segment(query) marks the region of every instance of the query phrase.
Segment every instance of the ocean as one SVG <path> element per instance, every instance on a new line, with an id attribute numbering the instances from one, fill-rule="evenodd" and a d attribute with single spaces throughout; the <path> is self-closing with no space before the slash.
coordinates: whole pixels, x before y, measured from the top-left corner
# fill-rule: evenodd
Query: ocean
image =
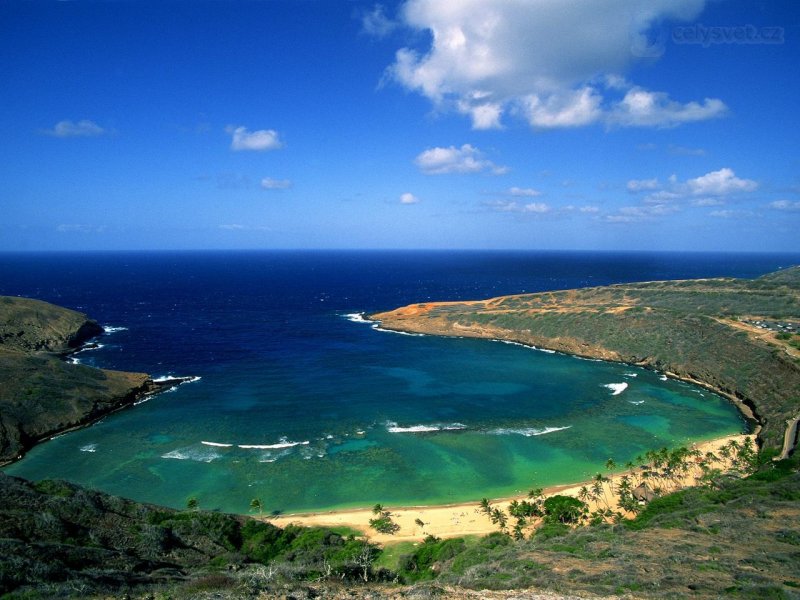
<path id="1" fill-rule="evenodd" d="M 800 255 L 463 251 L 300 251 L 197 252 L 0 254 L 0 294 L 38 298 L 84 312 L 107 328 L 97 347 L 74 356 L 83 363 L 106 368 L 199 378 L 80 430 L 59 436 L 33 449 L 24 459 L 4 469 L 7 473 L 32 479 L 61 478 L 134 499 L 180 508 L 195 497 L 203 508 L 246 513 L 252 498 L 260 499 L 266 511 L 291 512 L 374 505 L 421 505 L 506 496 L 536 487 L 581 481 L 602 470 L 608 457 L 621 465 L 647 450 L 744 431 L 747 425 L 728 402 L 706 391 L 639 368 L 571 357 L 493 341 L 406 335 L 383 331 L 364 321 L 361 315 L 420 301 L 478 299 L 501 295 L 650 280 L 724 276 L 753 277 L 800 262 Z"/>

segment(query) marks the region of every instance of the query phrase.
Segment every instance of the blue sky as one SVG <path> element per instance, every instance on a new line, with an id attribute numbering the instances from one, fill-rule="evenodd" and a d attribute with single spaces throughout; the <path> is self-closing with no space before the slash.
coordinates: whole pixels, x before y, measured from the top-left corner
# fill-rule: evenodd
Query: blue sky
<path id="1" fill-rule="evenodd" d="M 0 3 L 0 89 L 0 250 L 86 250 L 229 248 L 507 248 L 530 249 L 800 251 L 800 76 L 800 10 L 794 1 L 630 0 L 472 0 L 237 2 L 9 2 Z"/>

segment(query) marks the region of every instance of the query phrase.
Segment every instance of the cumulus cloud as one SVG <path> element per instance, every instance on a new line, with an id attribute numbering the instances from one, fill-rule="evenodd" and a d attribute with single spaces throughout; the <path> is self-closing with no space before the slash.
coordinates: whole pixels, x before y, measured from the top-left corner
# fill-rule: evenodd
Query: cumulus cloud
<path id="1" fill-rule="evenodd" d="M 627 92 L 622 100 L 612 108 L 608 118 L 609 123 L 614 125 L 627 126 L 673 127 L 685 123 L 710 119 L 723 116 L 727 111 L 726 105 L 720 99 L 706 98 L 702 103 L 692 102 L 684 104 L 670 99 L 665 92 L 652 92 L 636 87 Z"/>
<path id="2" fill-rule="evenodd" d="M 90 120 L 82 120 L 75 122 L 68 120 L 62 120 L 55 125 L 52 129 L 43 130 L 43 133 L 56 137 L 64 138 L 71 137 L 95 137 L 105 135 L 109 131 Z"/>
<path id="3" fill-rule="evenodd" d="M 631 193 L 648 192 L 641 198 L 641 205 L 620 208 L 616 213 L 603 216 L 605 221 L 620 223 L 634 222 L 671 214 L 680 210 L 682 206 L 708 207 L 721 206 L 743 194 L 754 191 L 759 187 L 756 181 L 737 177 L 731 168 L 723 168 L 682 182 L 675 175 L 671 175 L 663 185 L 656 179 L 633 179 L 628 181 L 627 188 Z M 743 214 L 739 211 L 723 210 L 711 211 L 711 216 L 726 217 Z"/>
<path id="4" fill-rule="evenodd" d="M 532 197 L 537 197 L 542 195 L 541 191 L 531 188 L 511 187 L 508 191 L 509 194 L 513 196 Z"/>
<path id="5" fill-rule="evenodd" d="M 275 179 L 270 177 L 266 177 L 262 179 L 260 184 L 262 189 L 271 190 L 282 190 L 289 189 L 292 185 L 292 181 L 288 179 Z"/>
<path id="6" fill-rule="evenodd" d="M 420 202 L 419 198 L 409 192 L 407 192 L 400 195 L 400 203 L 406 205 L 415 204 Z"/>
<path id="7" fill-rule="evenodd" d="M 400 18 L 407 27 L 431 33 L 431 46 L 423 49 L 406 47 L 397 50 L 394 63 L 387 69 L 387 77 L 431 100 L 436 106 L 451 107 L 471 118 L 474 129 L 500 128 L 504 114 L 521 114 L 535 128 L 579 127 L 600 121 L 619 126 L 665 127 L 719 116 L 726 111 L 721 100 L 710 98 L 684 104 L 671 99 L 666 92 L 650 91 L 628 83 L 622 75 L 637 60 L 656 57 L 648 43 L 650 31 L 664 20 L 692 20 L 704 9 L 705 0 L 577 0 L 567 3 L 544 0 L 461 0 L 455 3 L 438 0 L 409 0 L 401 7 Z"/>
<path id="8" fill-rule="evenodd" d="M 723 168 L 721 169 L 687 181 L 687 185 L 690 193 L 694 195 L 713 196 L 721 196 L 739 192 L 750 192 L 758 188 L 758 183 L 753 180 L 743 179 L 736 177 L 734 171 L 729 168 Z"/>
<path id="9" fill-rule="evenodd" d="M 534 127 L 546 129 L 584 126 L 596 121 L 601 117 L 602 113 L 600 106 L 602 99 L 592 87 L 585 87 L 578 90 L 566 92 L 552 93 L 543 97 L 538 94 L 532 94 L 522 99 L 523 110 L 530 124 Z"/>
<path id="10" fill-rule="evenodd" d="M 282 148 L 283 144 L 280 139 L 277 131 L 273 130 L 264 130 L 248 131 L 246 127 L 242 126 L 231 126 L 226 127 L 226 132 L 232 136 L 231 149 L 237 151 L 262 151 Z"/>
<path id="11" fill-rule="evenodd" d="M 496 165 L 491 161 L 483 157 L 483 153 L 476 148 L 469 144 L 465 144 L 460 147 L 451 146 L 447 147 L 436 147 L 427 149 L 418 155 L 414 161 L 423 173 L 428 174 L 473 173 L 487 171 L 497 175 L 505 174 L 509 168 Z"/>

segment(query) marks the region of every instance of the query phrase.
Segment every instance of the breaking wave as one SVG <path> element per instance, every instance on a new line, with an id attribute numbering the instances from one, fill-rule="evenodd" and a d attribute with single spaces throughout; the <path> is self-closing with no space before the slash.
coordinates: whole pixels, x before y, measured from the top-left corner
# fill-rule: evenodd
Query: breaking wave
<path id="1" fill-rule="evenodd" d="M 616 396 L 624 392 L 628 388 L 628 383 L 610 383 L 602 385 L 612 391 L 612 395 Z"/>

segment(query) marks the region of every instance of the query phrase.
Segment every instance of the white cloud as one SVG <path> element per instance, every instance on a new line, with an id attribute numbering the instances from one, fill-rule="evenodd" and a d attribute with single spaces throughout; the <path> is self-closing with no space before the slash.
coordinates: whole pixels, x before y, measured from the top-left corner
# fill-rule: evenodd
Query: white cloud
<path id="1" fill-rule="evenodd" d="M 361 18 L 362 26 L 364 32 L 372 36 L 380 38 L 385 37 L 397 28 L 399 24 L 386 16 L 384 6 L 380 4 L 376 4 L 371 11 L 364 13 Z"/>
<path id="2" fill-rule="evenodd" d="M 43 130 L 43 133 L 56 137 L 95 137 L 107 134 L 109 132 L 91 120 L 82 120 L 75 122 L 68 120 L 62 120 L 55 125 L 52 129 Z"/>
<path id="3" fill-rule="evenodd" d="M 260 184 L 263 189 L 270 190 L 282 190 L 289 189 L 292 185 L 292 181 L 288 179 L 275 179 L 270 177 L 266 177 L 262 179 Z"/>
<path id="4" fill-rule="evenodd" d="M 504 114 L 521 114 L 536 128 L 580 127 L 602 120 L 620 126 L 671 126 L 722 115 L 726 105 L 714 98 L 684 104 L 671 100 L 666 92 L 651 92 L 628 83 L 622 75 L 637 59 L 657 57 L 648 43 L 650 29 L 666 19 L 692 20 L 703 10 L 706 0 L 575 0 L 567 3 L 550 0 L 461 0 L 453 3 L 440 0 L 408 0 L 401 8 L 400 17 L 407 27 L 431 33 L 431 46 L 422 51 L 408 47 L 397 50 L 394 63 L 387 69 L 387 77 L 431 100 L 438 107 L 452 107 L 471 118 L 474 129 L 500 128 Z M 617 100 L 627 90 L 623 99 Z"/>
<path id="5" fill-rule="evenodd" d="M 482 152 L 469 144 L 465 144 L 458 148 L 454 146 L 445 147 L 436 147 L 425 150 L 416 157 L 414 162 L 424 174 L 474 173 L 485 171 L 498 175 L 508 172 L 508 167 L 499 166 L 484 158 Z"/>
<path id="6" fill-rule="evenodd" d="M 684 104 L 671 100 L 665 92 L 651 92 L 638 87 L 634 87 L 626 93 L 623 99 L 613 107 L 608 117 L 609 123 L 615 125 L 630 126 L 672 127 L 685 123 L 710 119 L 723 116 L 727 111 L 726 105 L 719 99 L 706 98 L 703 103 L 691 102 Z"/>
<path id="7" fill-rule="evenodd" d="M 457 105 L 460 112 L 471 115 L 473 129 L 479 130 L 498 129 L 502 129 L 501 119 L 503 108 L 500 103 L 492 102 L 480 102 L 480 93 L 477 96 L 478 101 L 459 100 Z"/>
<path id="8" fill-rule="evenodd" d="M 232 136 L 231 149 L 237 151 L 261 151 L 277 149 L 281 148 L 283 145 L 279 138 L 279 134 L 274 130 L 266 130 L 248 131 L 246 127 L 242 126 L 228 126 L 225 131 Z"/>
<path id="9" fill-rule="evenodd" d="M 532 197 L 537 197 L 542 195 L 541 191 L 531 188 L 512 187 L 508 191 L 509 194 L 513 196 Z"/>
<path id="10" fill-rule="evenodd" d="M 533 127 L 546 129 L 584 126 L 596 121 L 601 117 L 602 113 L 600 106 L 602 99 L 592 87 L 585 87 L 578 90 L 568 92 L 551 94 L 543 98 L 536 94 L 530 95 L 522 99 L 523 110 L 529 122 Z"/>
<path id="11" fill-rule="evenodd" d="M 409 192 L 407 192 L 400 195 L 400 203 L 406 205 L 415 204 L 420 202 L 419 198 Z"/>
<path id="12" fill-rule="evenodd" d="M 759 188 L 756 181 L 737 177 L 731 168 L 723 168 L 681 183 L 675 174 L 669 176 L 663 186 L 655 179 L 629 180 L 627 186 L 630 192 L 649 191 L 641 200 L 641 205 L 620 208 L 615 214 L 605 215 L 604 220 L 608 222 L 621 223 L 634 222 L 672 214 L 681 210 L 681 206 L 709 207 L 725 205 L 729 199 L 741 193 L 751 192 Z M 718 217 L 727 217 L 743 215 L 743 211 L 717 210 L 708 214 Z"/>
<path id="13" fill-rule="evenodd" d="M 653 178 L 651 179 L 643 179 L 637 180 L 633 179 L 628 181 L 626 186 L 628 190 L 633 193 L 645 190 L 655 190 L 659 188 L 659 183 L 657 178 Z"/>
<path id="14" fill-rule="evenodd" d="M 698 198 L 692 200 L 691 205 L 701 207 L 718 206 L 723 205 L 726 203 L 719 198 Z"/>
<path id="15" fill-rule="evenodd" d="M 583 206 L 579 208 L 580 212 L 585 213 L 594 214 L 599 212 L 600 211 L 599 207 L 590 205 L 586 205 L 588 206 Z"/>
<path id="16" fill-rule="evenodd" d="M 769 207 L 777 210 L 788 211 L 800 211 L 800 201 L 777 200 L 769 203 Z"/>
<path id="17" fill-rule="evenodd" d="M 729 168 L 723 168 L 717 171 L 710 172 L 702 176 L 686 181 L 690 193 L 694 195 L 703 196 L 722 196 L 739 192 L 751 192 L 758 188 L 758 183 L 755 181 L 736 177 L 734 171 Z"/>
<path id="18" fill-rule="evenodd" d="M 494 210 L 500 212 L 506 212 L 529 213 L 542 214 L 550 212 L 551 210 L 550 206 L 545 203 L 539 202 L 533 202 L 525 204 L 521 204 L 515 201 L 496 200 L 487 204 Z"/>
<path id="19" fill-rule="evenodd" d="M 646 204 L 661 204 L 681 200 L 684 196 L 683 194 L 678 192 L 665 190 L 660 190 L 647 194 L 642 201 Z"/>
<path id="20" fill-rule="evenodd" d="M 676 205 L 656 204 L 655 205 L 633 206 L 629 206 L 620 208 L 617 214 L 607 215 L 603 218 L 606 222 L 615 223 L 629 223 L 650 220 L 654 218 L 672 214 L 680 210 Z"/>

